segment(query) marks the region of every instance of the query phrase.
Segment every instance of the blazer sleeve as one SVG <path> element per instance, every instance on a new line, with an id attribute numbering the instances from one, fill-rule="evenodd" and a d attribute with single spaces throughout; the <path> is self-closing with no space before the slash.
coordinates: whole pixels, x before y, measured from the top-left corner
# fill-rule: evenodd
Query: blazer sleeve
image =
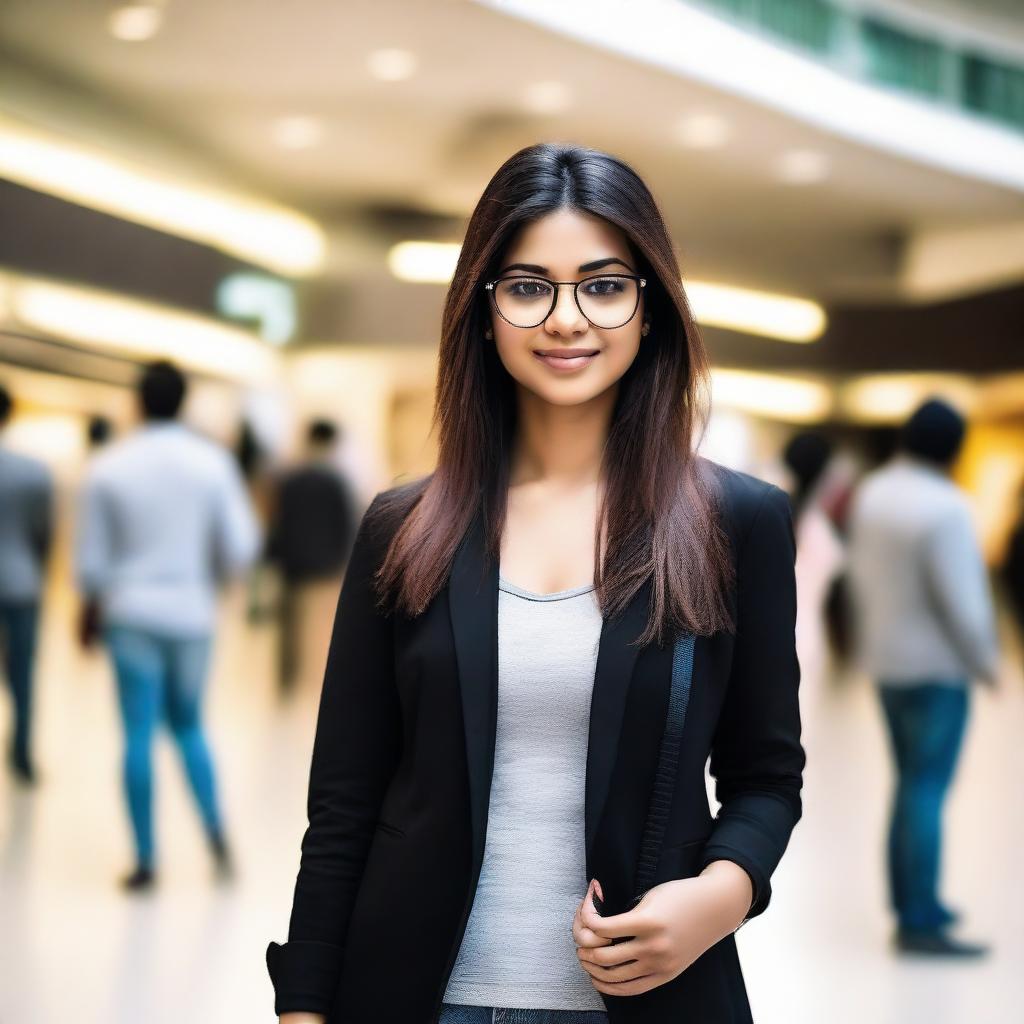
<path id="1" fill-rule="evenodd" d="M 800 672 L 795 643 L 796 592 L 795 583 L 795 541 L 788 496 L 779 488 L 770 484 L 757 506 L 738 552 L 736 582 L 737 616 L 732 665 L 723 705 L 712 743 L 710 770 L 715 779 L 716 797 L 721 806 L 702 856 L 701 870 L 714 860 L 727 859 L 743 867 L 752 878 L 754 897 L 744 922 L 764 912 L 771 899 L 770 878 L 786 849 L 791 833 L 802 814 L 801 792 L 805 753 L 800 741 L 801 725 L 798 698 Z"/>
<path id="2" fill-rule="evenodd" d="M 387 547 L 373 518 L 380 494 L 369 506 L 359 525 L 337 605 L 321 694 L 308 784 L 308 826 L 303 837 L 287 944 L 270 943 L 265 957 L 275 991 L 275 1013 L 302 1011 L 328 1014 L 339 980 L 348 924 L 382 801 L 399 757 L 401 739 L 400 712 L 394 680 L 393 619 L 374 608 L 373 575 Z"/>

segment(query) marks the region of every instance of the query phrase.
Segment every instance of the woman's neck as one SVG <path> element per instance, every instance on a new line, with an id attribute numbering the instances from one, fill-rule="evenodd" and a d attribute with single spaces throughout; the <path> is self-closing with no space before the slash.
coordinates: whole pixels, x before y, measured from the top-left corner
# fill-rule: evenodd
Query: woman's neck
<path id="1" fill-rule="evenodd" d="M 517 432 L 511 457 L 510 486 L 541 483 L 560 489 L 573 489 L 596 484 L 600 478 L 603 454 L 615 401 L 617 386 L 587 402 L 564 406 L 551 404 L 533 393 L 520 388 Z"/>

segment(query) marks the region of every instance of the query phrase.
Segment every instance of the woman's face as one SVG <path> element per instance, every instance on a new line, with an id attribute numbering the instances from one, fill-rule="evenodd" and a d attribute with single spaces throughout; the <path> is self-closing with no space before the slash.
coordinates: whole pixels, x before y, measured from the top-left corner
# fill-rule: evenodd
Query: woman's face
<path id="1" fill-rule="evenodd" d="M 625 323 L 608 329 L 594 326 L 581 312 L 574 299 L 572 286 L 561 286 L 551 315 L 536 327 L 513 327 L 490 305 L 492 331 L 499 359 L 519 385 L 552 405 L 577 405 L 599 396 L 618 381 L 633 362 L 640 345 L 644 312 L 643 289 L 634 316 Z M 537 274 L 554 281 L 576 281 L 602 274 L 638 274 L 624 232 L 599 217 L 573 210 L 559 210 L 522 227 L 511 239 L 496 276 Z M 551 298 L 528 299 L 545 288 L 527 283 L 516 287 L 524 302 L 537 301 L 541 317 Z M 595 318 L 616 299 L 602 296 L 608 286 L 592 285 Z M 557 355 L 573 348 L 594 354 L 566 360 Z M 581 302 L 588 302 L 583 293 L 588 286 L 581 287 Z M 513 287 L 508 283 L 496 285 L 497 289 Z"/>

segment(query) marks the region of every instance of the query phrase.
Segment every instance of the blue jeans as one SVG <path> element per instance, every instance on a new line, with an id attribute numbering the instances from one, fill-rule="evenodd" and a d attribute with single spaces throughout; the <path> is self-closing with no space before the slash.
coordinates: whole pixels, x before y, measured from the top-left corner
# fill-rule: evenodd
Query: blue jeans
<path id="1" fill-rule="evenodd" d="M 530 1009 L 491 1007 L 448 1003 L 443 1003 L 438 1024 L 607 1024 L 608 1017 L 606 1011 Z"/>
<path id="2" fill-rule="evenodd" d="M 968 693 L 965 679 L 962 686 L 926 683 L 910 686 L 887 685 L 880 680 L 879 692 L 890 736 L 897 777 L 888 836 L 888 874 L 890 901 L 901 927 L 912 929 L 936 929 L 942 922 L 938 888 L 941 858 L 941 821 L 943 804 L 958 759 L 968 711 Z"/>
<path id="3" fill-rule="evenodd" d="M 13 760 L 22 767 L 28 767 L 30 762 L 30 737 L 32 698 L 32 672 L 36 644 L 38 617 L 38 605 L 34 603 L 0 603 L 0 640 L 4 655 L 4 670 L 13 701 L 13 732 L 10 752 Z"/>
<path id="4" fill-rule="evenodd" d="M 169 729 L 180 755 L 208 837 L 220 835 L 221 822 L 216 795 L 213 764 L 201 723 L 201 705 L 211 645 L 210 636 L 172 637 L 124 626 L 109 626 L 103 631 L 117 679 L 119 702 L 126 739 L 123 768 L 123 781 L 135 841 L 138 866 L 154 867 L 152 748 L 153 735 L 162 717 Z"/>

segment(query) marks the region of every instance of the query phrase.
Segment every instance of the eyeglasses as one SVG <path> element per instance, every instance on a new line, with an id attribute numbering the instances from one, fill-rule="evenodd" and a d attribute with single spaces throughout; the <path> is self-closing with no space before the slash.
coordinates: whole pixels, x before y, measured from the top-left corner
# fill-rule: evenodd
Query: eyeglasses
<path id="1" fill-rule="evenodd" d="M 483 287 L 491 294 L 497 313 L 510 325 L 522 328 L 537 327 L 550 317 L 557 302 L 559 285 L 573 286 L 575 302 L 582 315 L 594 326 L 601 329 L 613 329 L 623 326 L 633 318 L 639 305 L 641 290 L 647 284 L 646 279 L 635 275 L 614 274 L 590 277 L 577 281 L 556 282 L 543 277 L 516 275 L 498 278 L 486 283 Z"/>

